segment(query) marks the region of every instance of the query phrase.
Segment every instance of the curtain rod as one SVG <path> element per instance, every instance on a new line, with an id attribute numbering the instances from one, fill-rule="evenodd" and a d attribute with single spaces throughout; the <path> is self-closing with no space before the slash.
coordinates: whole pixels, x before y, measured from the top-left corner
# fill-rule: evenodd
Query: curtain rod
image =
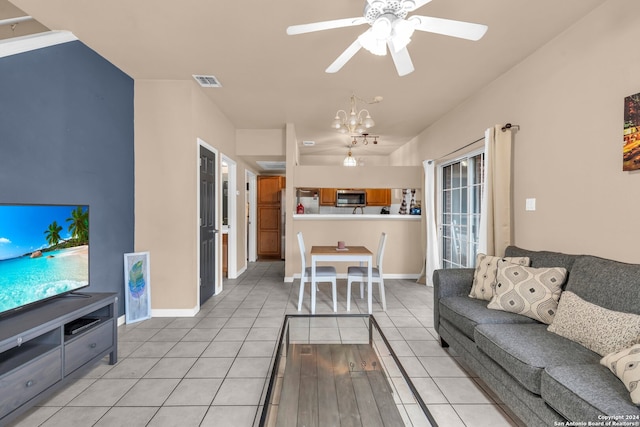
<path id="1" fill-rule="evenodd" d="M 478 139 L 469 143 L 450 152 L 436 159 L 430 160 L 427 162 L 430 164 L 435 161 L 437 161 L 447 157 L 473 145 L 485 139 L 485 137 L 482 137 Z M 504 132 L 512 128 L 515 128 L 516 130 L 520 130 L 520 126 L 518 125 L 512 125 L 511 123 L 507 123 L 501 128 L 502 132 Z"/>
<path id="2" fill-rule="evenodd" d="M 479 142 L 485 139 L 486 138 L 482 137 L 474 141 L 456 149 L 436 159 L 430 160 L 427 162 L 430 164 L 436 161 L 440 160 L 460 151 Z"/>

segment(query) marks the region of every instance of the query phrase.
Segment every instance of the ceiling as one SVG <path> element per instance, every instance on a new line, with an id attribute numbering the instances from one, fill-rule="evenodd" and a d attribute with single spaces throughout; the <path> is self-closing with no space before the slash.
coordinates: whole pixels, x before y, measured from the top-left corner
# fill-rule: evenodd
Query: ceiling
<path id="1" fill-rule="evenodd" d="M 484 38 L 476 42 L 422 32 L 415 32 L 408 47 L 416 70 L 403 78 L 398 76 L 390 56 L 374 56 L 363 49 L 336 74 L 323 72 L 368 25 L 290 36 L 285 31 L 289 25 L 362 16 L 365 0 L 251 0 L 239 1 L 201 0 L 115 0 L 103 1 L 69 0 L 0 0 L 0 20 L 26 13 L 37 19 L 36 23 L 20 23 L 12 30 L 0 25 L 0 38 L 21 33 L 27 25 L 34 25 L 36 32 L 46 28 L 71 31 L 83 42 L 135 79 L 164 79 L 191 80 L 193 74 L 215 75 L 223 87 L 202 89 L 238 129 L 282 129 L 286 123 L 294 123 L 302 155 L 345 155 L 349 139 L 329 127 L 337 109 L 349 109 L 349 99 L 352 93 L 367 101 L 381 95 L 383 101 L 372 105 L 358 104 L 358 108 L 368 108 L 376 123 L 371 133 L 380 136 L 378 144 L 355 148 L 354 155 L 386 155 L 407 142 L 452 109 L 549 41 L 606 0 L 434 0 L 411 14 L 417 14 L 486 24 L 489 28 Z M 302 140 L 316 141 L 313 147 L 302 146 Z"/>

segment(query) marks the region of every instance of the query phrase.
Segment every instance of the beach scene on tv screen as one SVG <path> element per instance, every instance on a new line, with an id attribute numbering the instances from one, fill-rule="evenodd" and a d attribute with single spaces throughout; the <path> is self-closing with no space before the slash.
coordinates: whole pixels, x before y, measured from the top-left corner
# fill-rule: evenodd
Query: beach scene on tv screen
<path id="1" fill-rule="evenodd" d="M 89 279 L 89 217 L 88 206 L 34 205 L 0 205 L 0 313 L 87 286 Z"/>

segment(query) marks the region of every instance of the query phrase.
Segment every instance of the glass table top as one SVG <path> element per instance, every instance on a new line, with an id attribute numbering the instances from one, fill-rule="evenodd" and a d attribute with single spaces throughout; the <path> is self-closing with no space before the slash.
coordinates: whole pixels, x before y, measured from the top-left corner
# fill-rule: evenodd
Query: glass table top
<path id="1" fill-rule="evenodd" d="M 259 426 L 325 426 L 329 425 L 432 426 L 437 425 L 373 316 L 365 314 L 330 314 L 326 315 L 286 315 L 280 332 L 280 336 L 272 362 L 268 385 L 257 417 Z"/>

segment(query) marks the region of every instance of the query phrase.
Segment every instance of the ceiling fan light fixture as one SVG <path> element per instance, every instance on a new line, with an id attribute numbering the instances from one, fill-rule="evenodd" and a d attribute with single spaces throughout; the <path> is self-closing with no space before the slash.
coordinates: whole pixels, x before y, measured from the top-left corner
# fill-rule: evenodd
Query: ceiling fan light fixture
<path id="1" fill-rule="evenodd" d="M 372 34 L 378 39 L 385 39 L 389 37 L 391 33 L 392 29 L 392 21 L 385 15 L 377 18 L 371 27 Z"/>
<path id="2" fill-rule="evenodd" d="M 377 38 L 371 28 L 358 37 L 358 41 L 362 47 L 371 53 L 375 55 L 382 56 L 386 56 L 386 43 L 385 39 L 381 39 Z"/>
<path id="3" fill-rule="evenodd" d="M 393 29 L 391 36 L 391 41 L 395 52 L 398 52 L 403 49 L 411 42 L 411 38 L 415 30 L 415 21 L 401 20 L 399 19 L 394 22 Z"/>
<path id="4" fill-rule="evenodd" d="M 337 28 L 349 27 L 368 23 L 370 27 L 348 46 L 324 72 L 331 73 L 336 73 L 357 53 L 363 48 L 373 54 L 382 56 L 386 55 L 388 45 L 399 76 L 404 76 L 414 71 L 414 67 L 408 52 L 407 47 L 415 30 L 476 41 L 483 37 L 488 29 L 486 25 L 433 17 L 416 15 L 408 17 L 409 13 L 431 2 L 431 0 L 366 0 L 363 17 L 348 18 L 291 26 L 287 27 L 287 35 L 300 34 Z"/>
<path id="5" fill-rule="evenodd" d="M 413 0 L 404 0 L 402 3 L 403 8 L 409 11 L 411 11 L 415 9 L 416 7 L 416 2 Z"/>

